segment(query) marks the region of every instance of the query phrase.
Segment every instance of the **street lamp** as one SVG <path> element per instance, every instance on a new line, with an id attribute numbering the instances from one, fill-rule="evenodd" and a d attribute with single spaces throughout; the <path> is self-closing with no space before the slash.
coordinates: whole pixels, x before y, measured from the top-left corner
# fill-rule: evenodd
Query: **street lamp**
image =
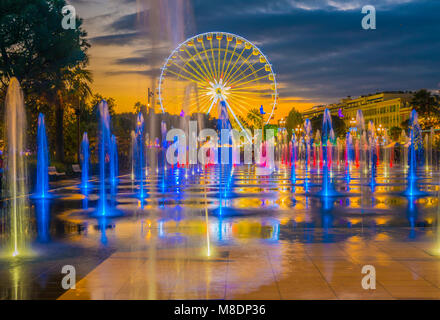
<path id="1" fill-rule="evenodd" d="M 281 118 L 279 122 L 279 124 L 280 128 L 284 128 L 285 126 L 286 120 L 285 122 L 284 118 Z"/>
<path id="2" fill-rule="evenodd" d="M 349 123 L 350 123 L 350 129 L 349 129 L 351 133 L 353 133 L 357 131 L 356 122 L 355 118 L 352 117 Z"/>
<path id="3" fill-rule="evenodd" d="M 385 128 L 383 128 L 382 124 L 379 124 L 378 128 L 377 129 L 378 134 L 380 135 L 384 133 Z"/>
<path id="4" fill-rule="evenodd" d="M 154 99 L 154 92 L 149 89 L 151 88 L 148 88 L 148 94 L 147 92 L 148 102 L 148 106 L 150 106 L 150 101 L 153 97 Z"/>

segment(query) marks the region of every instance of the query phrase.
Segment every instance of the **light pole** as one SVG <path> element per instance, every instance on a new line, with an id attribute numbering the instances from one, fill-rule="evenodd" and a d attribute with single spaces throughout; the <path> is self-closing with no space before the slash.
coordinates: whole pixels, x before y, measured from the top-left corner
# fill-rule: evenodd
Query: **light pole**
<path id="1" fill-rule="evenodd" d="M 150 105 L 150 100 L 154 98 L 154 92 L 149 89 L 151 88 L 148 88 L 147 99 L 148 97 L 148 108 Z"/>
<path id="2" fill-rule="evenodd" d="M 356 120 L 352 117 L 350 121 L 350 129 L 349 129 L 352 135 L 355 131 L 356 133 L 357 128 L 356 127 Z"/>

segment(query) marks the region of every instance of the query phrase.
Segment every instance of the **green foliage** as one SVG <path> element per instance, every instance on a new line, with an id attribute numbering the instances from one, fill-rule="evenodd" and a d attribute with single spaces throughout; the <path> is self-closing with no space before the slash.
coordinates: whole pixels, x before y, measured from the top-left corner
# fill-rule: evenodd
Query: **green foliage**
<path id="1" fill-rule="evenodd" d="M 118 146 L 118 150 L 119 162 L 121 167 L 128 167 L 131 162 L 131 131 L 133 131 L 136 125 L 136 114 L 132 113 L 122 113 L 120 114 L 115 114 L 112 119 L 113 127 L 113 132 L 117 138 Z"/>
<path id="2" fill-rule="evenodd" d="M 81 27 L 83 21 L 78 18 L 76 22 L 77 28 L 73 30 L 64 30 L 61 26 L 62 15 L 61 10 L 66 4 L 65 0 L 2 0 L 0 7 L 0 51 L 1 55 L 0 66 L 0 78 L 4 81 L 14 76 L 18 78 L 23 88 L 29 93 L 42 94 L 55 89 L 57 80 L 61 78 L 62 71 L 66 68 L 73 68 L 79 64 L 87 62 L 86 50 L 89 46 L 85 39 L 86 34 Z"/>
<path id="3" fill-rule="evenodd" d="M 342 138 L 345 137 L 347 130 L 344 120 L 335 115 L 331 115 L 332 120 L 332 124 L 333 130 L 335 134 L 335 138 L 340 137 Z M 322 130 L 323 117 L 323 113 L 309 120 L 311 121 L 312 128 L 315 133 L 318 130 Z"/>
<path id="4" fill-rule="evenodd" d="M 146 116 L 148 111 L 147 106 L 138 101 L 138 102 L 135 103 L 134 108 L 135 114 L 139 114 L 139 112 L 143 112 L 142 113 L 144 117 Z"/>
<path id="5" fill-rule="evenodd" d="M 265 141 L 266 139 L 266 130 L 273 130 L 275 138 L 278 134 L 278 127 L 279 129 L 278 125 L 272 124 L 266 124 L 264 127 L 263 137 Z"/>
<path id="6" fill-rule="evenodd" d="M 421 89 L 415 93 L 411 102 L 412 106 L 417 112 L 419 116 L 419 121 L 420 125 L 423 130 L 428 130 L 432 127 L 439 128 L 440 126 L 440 97 L 437 95 L 433 95 L 425 89 Z"/>
<path id="7" fill-rule="evenodd" d="M 4 97 L 10 77 L 17 77 L 24 91 L 27 106 L 29 129 L 28 136 L 34 137 L 36 133 L 34 124 L 39 112 L 45 111 L 46 118 L 53 118 L 49 113 L 54 113 L 55 133 L 53 137 L 57 147 L 57 158 L 64 161 L 64 109 L 71 107 L 74 101 L 79 101 L 78 97 L 86 98 L 91 76 L 84 68 L 88 62 L 87 50 L 90 46 L 85 39 L 87 35 L 81 26 L 83 21 L 77 19 L 76 24 L 77 28 L 73 30 L 65 30 L 61 27 L 62 9 L 66 4 L 66 0 L 2 0 L 0 6 L 0 98 Z M 35 145 L 31 144 L 30 148 L 35 150 Z M 83 80 L 78 82 L 78 78 Z"/>
<path id="8" fill-rule="evenodd" d="M 389 137 L 394 141 L 399 141 L 401 134 L 401 132 L 404 130 L 400 127 L 394 126 L 390 128 L 389 133 Z"/>
<path id="9" fill-rule="evenodd" d="M 248 128 L 252 130 L 257 129 L 261 129 L 263 126 L 263 118 L 259 110 L 260 109 L 254 108 L 250 110 L 249 111 L 246 117 Z"/>
<path id="10" fill-rule="evenodd" d="M 292 108 L 288 115 L 286 119 L 286 127 L 288 134 L 288 139 L 290 140 L 293 130 L 298 127 L 302 127 L 304 121 L 301 113 L 294 108 Z"/>
<path id="11" fill-rule="evenodd" d="M 116 103 L 114 99 L 110 97 L 105 97 L 100 94 L 94 94 L 91 99 L 90 104 L 92 107 L 92 111 L 95 116 L 96 120 L 98 116 L 98 106 L 101 101 L 104 100 L 107 102 L 109 113 L 112 118 L 115 114 L 115 111 Z"/>

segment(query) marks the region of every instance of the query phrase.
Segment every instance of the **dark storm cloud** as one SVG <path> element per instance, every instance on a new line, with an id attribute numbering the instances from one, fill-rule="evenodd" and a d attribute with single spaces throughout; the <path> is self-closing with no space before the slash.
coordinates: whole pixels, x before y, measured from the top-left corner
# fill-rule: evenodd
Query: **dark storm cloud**
<path id="1" fill-rule="evenodd" d="M 439 40 L 440 28 L 438 17 L 440 6 L 439 1 L 418 1 L 414 2 L 402 1 L 271 1 L 224 0 L 220 1 L 195 1 L 195 14 L 197 27 L 199 32 L 219 30 L 240 34 L 258 45 L 273 64 L 278 80 L 288 87 L 281 90 L 281 94 L 317 98 L 329 101 L 348 95 L 359 95 L 385 90 L 401 90 L 437 87 L 439 79 L 437 70 L 440 70 L 440 44 Z M 377 4 L 377 30 L 364 31 L 361 27 L 361 7 L 366 4 Z"/>
<path id="2" fill-rule="evenodd" d="M 127 45 L 140 38 L 140 36 L 141 36 L 139 32 L 129 32 L 131 33 L 114 34 L 102 36 L 94 37 L 89 40 L 93 43 L 91 44 L 108 45 Z"/>
<path id="3" fill-rule="evenodd" d="M 164 58 L 169 54 L 169 50 L 168 46 L 163 46 L 157 45 L 153 51 L 152 48 L 135 50 L 132 57 L 122 58 L 115 61 L 116 64 L 126 66 L 135 66 L 133 67 L 140 66 L 149 65 L 150 67 L 154 67 L 151 64 L 152 61 L 160 61 L 160 65 L 155 66 L 156 70 L 160 68 Z"/>
<path id="4" fill-rule="evenodd" d="M 132 13 L 134 14 L 129 14 L 121 17 L 112 23 L 111 22 L 110 28 L 117 31 L 132 31 L 137 29 L 139 16 L 145 14 L 143 13 Z"/>
<path id="5" fill-rule="evenodd" d="M 139 57 L 133 57 L 118 59 L 116 60 L 116 64 L 121 65 L 136 65 L 134 66 L 146 65 L 148 61 L 146 58 L 146 57 L 141 56 Z"/>

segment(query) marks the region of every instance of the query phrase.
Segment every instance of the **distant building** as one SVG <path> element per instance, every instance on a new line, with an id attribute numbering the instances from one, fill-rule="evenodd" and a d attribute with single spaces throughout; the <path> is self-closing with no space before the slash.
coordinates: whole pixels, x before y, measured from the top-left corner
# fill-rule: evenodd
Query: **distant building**
<path id="1" fill-rule="evenodd" d="M 361 96 L 357 98 L 346 97 L 336 104 L 316 106 L 304 111 L 302 114 L 304 118 L 312 118 L 323 113 L 326 107 L 329 109 L 332 115 L 336 115 L 343 119 L 348 127 L 352 126 L 356 118 L 357 110 L 362 110 L 366 125 L 371 120 L 377 126 L 381 125 L 385 128 L 390 128 L 394 126 L 400 126 L 401 123 L 409 118 L 411 110 L 410 103 L 414 93 L 394 92 L 384 92 L 365 96 Z"/>

